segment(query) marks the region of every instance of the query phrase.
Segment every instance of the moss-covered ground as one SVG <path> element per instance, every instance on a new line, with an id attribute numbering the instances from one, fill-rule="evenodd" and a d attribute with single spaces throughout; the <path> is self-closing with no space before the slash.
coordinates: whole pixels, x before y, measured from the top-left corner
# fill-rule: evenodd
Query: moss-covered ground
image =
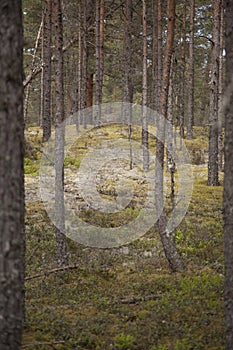
<path id="1" fill-rule="evenodd" d="M 111 249 L 98 249 L 85 247 L 68 239 L 69 265 L 76 265 L 74 269 L 49 274 L 45 272 L 56 268 L 55 229 L 48 217 L 42 203 L 30 194 L 38 175 L 41 141 L 41 134 L 34 129 L 27 133 L 30 145 L 25 164 L 27 195 L 26 218 L 26 309 L 23 342 L 25 349 L 95 350 L 224 350 L 223 284 L 224 280 L 222 210 L 222 173 L 220 187 L 208 187 L 206 157 L 208 145 L 207 138 L 207 129 L 195 128 L 195 140 L 187 140 L 186 144 L 193 158 L 194 186 L 192 197 L 186 216 L 175 232 L 177 247 L 184 261 L 186 269 L 183 273 L 173 274 L 169 269 L 156 228 L 151 229 L 146 235 L 127 246 Z M 79 155 L 66 157 L 64 166 L 73 170 L 79 167 L 82 156 L 90 145 L 95 146 L 97 139 L 93 132 L 87 139 L 83 138 L 76 149 Z M 103 139 L 111 138 L 123 131 L 114 126 L 98 136 Z M 128 207 L 124 213 L 123 220 L 129 220 L 137 215 L 138 207 Z M 140 133 L 135 129 L 135 139 L 140 138 Z M 154 139 L 149 140 L 153 148 Z M 38 275 L 38 278 L 29 278 Z"/>

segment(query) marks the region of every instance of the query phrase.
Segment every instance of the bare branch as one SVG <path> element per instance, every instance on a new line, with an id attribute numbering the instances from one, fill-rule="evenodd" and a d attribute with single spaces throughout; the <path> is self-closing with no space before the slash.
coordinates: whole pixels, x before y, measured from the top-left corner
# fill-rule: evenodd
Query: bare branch
<path id="1" fill-rule="evenodd" d="M 43 273 L 30 276 L 26 277 L 25 280 L 26 281 L 28 281 L 34 279 L 48 276 L 48 275 L 63 271 L 71 270 L 75 269 L 79 269 L 81 270 L 80 266 L 76 265 L 69 265 L 67 266 L 61 267 L 46 271 Z"/>
<path id="2" fill-rule="evenodd" d="M 41 73 L 43 65 L 40 66 L 35 68 L 31 70 L 31 71 L 27 77 L 25 79 L 23 83 L 24 88 L 40 73 Z M 70 39 L 67 44 L 63 47 L 63 53 L 67 51 L 78 39 L 77 37 Z M 53 61 L 55 60 L 55 56 L 52 56 L 51 60 Z"/>
<path id="3" fill-rule="evenodd" d="M 63 344 L 66 342 L 64 341 L 54 341 L 50 342 L 43 342 L 27 343 L 22 345 L 22 348 L 26 348 L 32 346 L 36 346 L 47 345 L 54 349 L 58 349 L 54 346 L 56 345 Z"/>

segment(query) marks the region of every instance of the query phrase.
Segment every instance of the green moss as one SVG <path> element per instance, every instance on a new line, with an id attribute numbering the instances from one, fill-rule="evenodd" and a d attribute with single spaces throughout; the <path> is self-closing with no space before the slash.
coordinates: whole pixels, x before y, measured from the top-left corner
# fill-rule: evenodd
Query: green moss
<path id="1" fill-rule="evenodd" d="M 66 156 L 64 160 L 64 166 L 67 167 L 72 168 L 70 169 L 75 170 L 79 168 L 81 163 L 80 159 L 69 156 Z"/>
<path id="2" fill-rule="evenodd" d="M 39 167 L 37 162 L 33 161 L 30 159 L 29 158 L 25 158 L 24 161 L 24 173 L 28 175 L 34 176 L 38 176 L 39 171 Z"/>

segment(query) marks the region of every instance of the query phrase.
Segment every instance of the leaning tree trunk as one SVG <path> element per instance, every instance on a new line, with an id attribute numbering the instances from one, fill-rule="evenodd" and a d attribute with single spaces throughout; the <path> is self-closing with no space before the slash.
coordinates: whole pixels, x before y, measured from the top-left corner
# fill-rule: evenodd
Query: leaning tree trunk
<path id="1" fill-rule="evenodd" d="M 213 38 L 212 36 L 213 45 L 211 55 L 211 70 L 210 93 L 210 103 L 209 126 L 209 146 L 208 177 L 208 186 L 216 186 L 219 184 L 218 175 L 218 103 L 219 95 L 218 97 L 219 75 L 219 67 L 220 45 L 220 37 L 219 33 L 220 29 L 221 4 L 221 0 L 215 0 L 214 5 Z"/>
<path id="2" fill-rule="evenodd" d="M 180 257 L 177 252 L 175 244 L 172 239 L 172 238 L 166 231 L 167 220 L 164 208 L 163 190 L 164 186 L 163 181 L 164 157 L 165 128 L 165 118 L 167 118 L 168 99 L 169 81 L 170 76 L 171 62 L 173 51 L 174 36 L 175 24 L 175 16 L 176 0 L 168 0 L 168 21 L 167 38 L 165 51 L 164 58 L 163 73 L 162 88 L 160 98 L 160 107 L 159 111 L 162 118 L 157 126 L 158 138 L 156 144 L 156 167 L 155 188 L 156 192 L 155 194 L 157 211 L 163 206 L 162 212 L 158 220 L 158 226 L 159 232 L 164 249 L 166 257 L 173 272 L 174 271 L 179 271 L 183 269 L 183 265 Z"/>
<path id="3" fill-rule="evenodd" d="M 0 38 L 1 42 L 0 59 L 0 145 L 1 152 L 0 161 L 0 196 L 1 200 L 0 209 L 0 349 L 9 350 L 19 350 L 21 345 L 24 311 L 24 253 L 25 249 L 24 226 L 24 173 L 23 175 L 24 138 L 23 131 L 24 127 L 23 104 L 23 31 L 21 1 L 18 0 L 7 1 L 0 1 Z"/>
<path id="4" fill-rule="evenodd" d="M 190 28 L 189 49 L 189 68 L 188 89 L 188 112 L 187 110 L 188 115 L 187 134 L 187 138 L 192 140 L 193 136 L 194 114 L 194 29 L 195 7 L 195 0 L 190 0 Z"/>
<path id="5" fill-rule="evenodd" d="M 65 231 L 65 220 L 64 197 L 64 147 L 65 141 L 64 118 L 64 94 L 63 71 L 63 34 L 62 19 L 61 0 L 54 0 L 53 4 L 54 8 L 55 41 L 55 74 L 56 96 L 56 118 L 55 141 L 55 213 L 56 235 L 56 245 L 57 265 L 62 266 L 67 265 L 68 261 L 67 249 Z"/>
<path id="6" fill-rule="evenodd" d="M 233 1 L 224 1 L 225 19 L 225 37 L 226 59 L 226 69 L 225 100 L 224 110 L 225 124 L 225 139 L 224 156 L 225 160 L 224 173 L 225 173 L 224 180 L 224 195 L 223 202 L 224 224 L 225 268 L 225 310 L 226 332 L 226 350 L 233 350 L 233 233 L 233 185 L 233 138 L 233 44 Z"/>

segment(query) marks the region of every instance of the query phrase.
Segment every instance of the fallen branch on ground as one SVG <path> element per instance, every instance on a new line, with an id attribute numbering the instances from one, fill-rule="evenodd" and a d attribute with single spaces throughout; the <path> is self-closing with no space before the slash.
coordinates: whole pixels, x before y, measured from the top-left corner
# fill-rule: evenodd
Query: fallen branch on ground
<path id="1" fill-rule="evenodd" d="M 39 274 L 34 275 L 26 277 L 25 276 L 25 281 L 26 281 L 38 278 L 45 277 L 52 274 L 63 271 L 71 270 L 75 269 L 79 269 L 81 270 L 80 266 L 76 265 L 69 265 L 67 266 L 61 267 L 52 269 Z"/>
<path id="2" fill-rule="evenodd" d="M 66 342 L 64 341 L 55 341 L 51 342 L 40 342 L 30 343 L 24 344 L 22 345 L 22 349 L 30 346 L 36 346 L 47 345 L 51 347 L 56 350 L 58 348 L 54 345 L 64 344 Z"/>

